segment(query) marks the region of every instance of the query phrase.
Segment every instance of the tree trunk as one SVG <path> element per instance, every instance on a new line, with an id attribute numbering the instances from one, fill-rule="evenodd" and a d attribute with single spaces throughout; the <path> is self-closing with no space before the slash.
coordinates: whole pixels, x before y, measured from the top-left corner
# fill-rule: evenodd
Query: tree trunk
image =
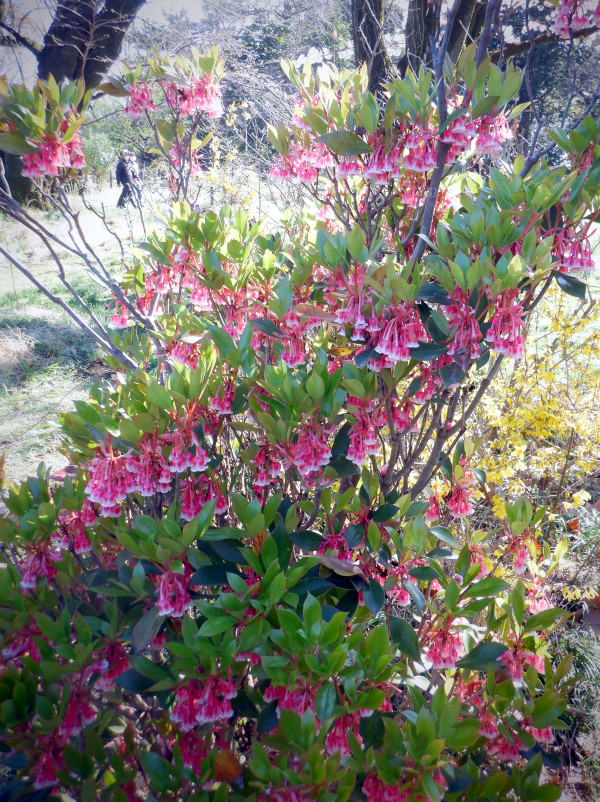
<path id="1" fill-rule="evenodd" d="M 102 7 L 93 0 L 60 0 L 54 19 L 44 39 L 44 44 L 38 60 L 38 76 L 45 80 L 51 73 L 58 82 L 64 79 L 74 80 L 83 78 L 88 89 L 98 85 L 106 72 L 118 56 L 127 30 L 145 0 L 107 0 Z"/>
<path id="2" fill-rule="evenodd" d="M 369 90 L 375 92 L 384 81 L 391 77 L 391 63 L 386 51 L 383 36 L 384 9 L 382 0 L 352 0 L 352 32 L 356 66 L 366 63 L 369 76 Z"/>

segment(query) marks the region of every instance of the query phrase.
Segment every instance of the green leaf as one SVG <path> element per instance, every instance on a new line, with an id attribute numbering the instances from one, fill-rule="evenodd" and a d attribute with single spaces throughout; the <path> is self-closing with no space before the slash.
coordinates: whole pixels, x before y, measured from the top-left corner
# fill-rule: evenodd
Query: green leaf
<path id="1" fill-rule="evenodd" d="M 309 377 L 306 383 L 306 388 L 311 398 L 316 402 L 322 401 L 325 390 L 325 386 L 322 378 L 314 371 Z"/>
<path id="2" fill-rule="evenodd" d="M 418 346 L 410 350 L 410 358 L 420 361 L 428 361 L 436 359 L 446 354 L 448 350 L 448 346 L 439 345 L 432 343 L 428 343 L 420 342 Z"/>
<path id="3" fill-rule="evenodd" d="M 140 759 L 143 767 L 151 781 L 152 788 L 161 791 L 167 791 L 172 781 L 172 766 L 167 760 L 159 755 L 155 752 L 140 750 Z"/>
<path id="4" fill-rule="evenodd" d="M 0 133 L 0 150 L 13 155 L 21 155 L 39 152 L 41 149 L 27 142 L 23 135 L 16 131 L 11 131 L 13 132 Z"/>
<path id="5" fill-rule="evenodd" d="M 343 131 L 336 131 L 325 134 L 317 139 L 318 142 L 322 142 L 338 155 L 347 156 L 366 154 L 372 152 L 372 148 L 360 137 L 354 133 Z"/>
<path id="6" fill-rule="evenodd" d="M 542 611 L 532 616 L 525 621 L 524 626 L 524 631 L 526 632 L 538 630 L 545 630 L 561 617 L 567 614 L 564 610 L 557 608 Z"/>
<path id="7" fill-rule="evenodd" d="M 375 522 L 385 522 L 391 520 L 396 514 L 400 508 L 392 504 L 384 504 L 374 511 L 371 519 Z"/>
<path id="8" fill-rule="evenodd" d="M 365 604 L 371 613 L 375 616 L 382 608 L 385 601 L 385 595 L 382 587 L 375 579 L 370 578 L 365 585 L 363 585 L 362 591 Z"/>
<path id="9" fill-rule="evenodd" d="M 400 651 L 410 659 L 419 662 L 421 658 L 416 631 L 406 620 L 397 617 L 389 616 L 389 630 L 392 641 L 397 644 Z"/>
<path id="10" fill-rule="evenodd" d="M 418 611 L 422 610 L 425 605 L 425 599 L 423 594 L 417 586 L 412 582 L 406 579 L 404 579 L 402 583 L 404 588 L 409 594 L 413 600 Z"/>
<path id="11" fill-rule="evenodd" d="M 487 597 L 496 596 L 508 588 L 508 583 L 501 579 L 494 577 L 488 577 L 476 583 L 468 588 L 465 594 L 466 597 L 482 598 Z"/>
<path id="12" fill-rule="evenodd" d="M 490 665 L 495 668 L 499 667 L 499 658 L 508 650 L 505 644 L 493 642 L 487 643 L 480 643 L 466 655 L 457 662 L 457 667 L 469 670 L 483 671 L 487 671 Z"/>
<path id="13" fill-rule="evenodd" d="M 198 634 L 202 637 L 212 637 L 221 634 L 231 628 L 236 621 L 231 615 L 223 615 L 216 618 L 208 619 L 200 628 Z"/>
<path id="14" fill-rule="evenodd" d="M 259 318 L 251 321 L 254 327 L 254 328 L 267 335 L 275 338 L 284 339 L 287 337 L 283 332 L 272 323 L 272 321 L 267 318 Z"/>
<path id="15" fill-rule="evenodd" d="M 315 694 L 314 707 L 315 714 L 322 724 L 333 712 L 337 697 L 335 688 L 332 682 L 325 682 Z"/>
<path id="16" fill-rule="evenodd" d="M 553 270 L 552 273 L 560 288 L 567 294 L 580 300 L 585 301 L 587 286 L 585 283 L 571 275 L 563 273 Z"/>
<path id="17" fill-rule="evenodd" d="M 318 533 L 308 530 L 297 530 L 291 534 L 291 539 L 297 547 L 305 551 L 313 552 L 318 549 L 322 542 L 322 536 Z"/>
<path id="18" fill-rule="evenodd" d="M 154 606 L 140 618 L 139 618 L 132 632 L 132 642 L 135 650 L 138 652 L 144 651 L 154 639 L 160 626 L 161 620 L 156 606 Z"/>
<path id="19" fill-rule="evenodd" d="M 448 528 L 441 526 L 433 526 L 430 530 L 436 537 L 447 545 L 454 549 L 458 550 L 462 549 L 460 544 L 452 533 Z"/>
<path id="20" fill-rule="evenodd" d="M 211 324 L 206 324 L 211 336 L 211 338 L 218 349 L 222 358 L 227 358 L 235 349 L 235 344 L 229 333 L 223 329 Z"/>
<path id="21" fill-rule="evenodd" d="M 149 401 L 162 409 L 168 410 L 172 408 L 173 401 L 167 389 L 155 381 L 152 380 L 148 382 L 146 389 L 146 396 Z"/>

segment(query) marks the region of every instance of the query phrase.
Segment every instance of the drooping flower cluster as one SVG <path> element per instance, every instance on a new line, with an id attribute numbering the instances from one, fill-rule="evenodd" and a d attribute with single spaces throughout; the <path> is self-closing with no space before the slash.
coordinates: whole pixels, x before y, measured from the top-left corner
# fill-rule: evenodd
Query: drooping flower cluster
<path id="1" fill-rule="evenodd" d="M 124 112 L 126 116 L 135 119 L 140 117 L 147 111 L 156 111 L 156 106 L 153 100 L 151 86 L 137 81 L 134 85 L 129 84 L 124 87 L 128 92 L 128 96 L 126 106 Z"/>
<path id="2" fill-rule="evenodd" d="M 200 725 L 228 719 L 233 715 L 233 711 L 230 700 L 236 696 L 237 692 L 236 688 L 230 677 L 224 679 L 220 676 L 211 674 L 202 679 L 191 679 L 176 691 L 175 703 L 171 712 L 171 720 L 184 730 L 191 730 Z"/>
<path id="3" fill-rule="evenodd" d="M 158 601 L 157 605 L 159 614 L 176 618 L 180 618 L 185 614 L 191 603 L 191 597 L 187 587 L 186 578 L 184 574 L 177 573 L 169 568 L 160 577 L 158 581 Z"/>
<path id="4" fill-rule="evenodd" d="M 482 335 L 475 311 L 470 304 L 470 293 L 457 286 L 452 294 L 452 304 L 447 305 L 446 310 L 453 332 L 453 339 L 448 350 L 449 355 L 464 353 L 469 357 L 478 355 Z"/>
<path id="5" fill-rule="evenodd" d="M 96 514 L 89 499 L 86 499 L 80 511 L 66 511 L 60 514 L 59 519 L 60 528 L 59 532 L 61 536 L 60 544 L 63 549 L 71 549 L 74 554 L 84 554 L 90 551 L 92 546 L 85 528 L 91 526 L 96 522 L 97 518 Z"/>
<path id="6" fill-rule="evenodd" d="M 464 654 L 464 646 L 455 622 L 448 616 L 440 625 L 435 627 L 428 633 L 427 638 L 429 642 L 429 646 L 426 654 L 426 659 L 430 661 L 433 669 L 451 669 L 456 667 L 456 663 Z"/>
<path id="7" fill-rule="evenodd" d="M 41 142 L 30 140 L 31 144 L 40 149 L 38 152 L 23 155 L 23 175 L 30 178 L 38 178 L 46 176 L 58 176 L 61 169 L 83 169 L 86 165 L 81 142 L 77 131 L 68 142 L 63 143 L 61 135 L 67 131 L 69 123 L 67 118 L 62 122 L 60 133 L 49 134 L 43 135 Z"/>
<path id="8" fill-rule="evenodd" d="M 419 343 L 428 339 L 415 306 L 404 303 L 398 303 L 388 309 L 383 321 L 374 346 L 375 350 L 387 359 L 389 367 L 398 361 L 410 361 L 410 350 L 417 347 Z"/>
<path id="9" fill-rule="evenodd" d="M 297 433 L 296 439 L 287 445 L 287 452 L 283 451 L 284 464 L 293 465 L 306 483 L 311 484 L 320 476 L 322 468 L 328 464 L 331 458 L 331 447 L 327 441 L 334 427 L 326 427 L 312 415 L 304 420 L 300 429 Z"/>
<path id="10" fill-rule="evenodd" d="M 118 517 L 121 511 L 120 502 L 124 500 L 128 494 L 136 489 L 137 483 L 134 473 L 127 469 L 127 455 L 122 455 L 113 450 L 111 438 L 107 438 L 105 442 L 100 444 L 97 455 L 91 460 L 88 468 L 90 477 L 85 491 L 91 502 L 101 505 L 101 515 Z"/>
<path id="11" fill-rule="evenodd" d="M 45 578 L 49 581 L 56 577 L 57 570 L 55 563 L 62 559 L 62 548 L 51 538 L 41 538 L 27 544 L 25 557 L 20 561 L 21 579 L 21 587 L 26 591 L 36 589 L 39 580 Z"/>
<path id="12" fill-rule="evenodd" d="M 182 483 L 181 508 L 180 516 L 182 520 L 190 521 L 197 517 L 208 502 L 215 500 L 215 514 L 220 515 L 228 511 L 228 503 L 222 492 L 220 485 L 215 480 L 204 475 L 199 476 L 201 477 L 187 479 Z"/>
<path id="13" fill-rule="evenodd" d="M 600 27 L 600 3 L 597 3 L 594 9 L 594 2 L 590 3 L 580 0 L 563 0 L 560 4 L 559 11 L 552 28 L 553 32 L 560 37 L 566 39 L 570 38 L 573 33 L 576 33 L 584 29 L 596 26 Z"/>
<path id="14" fill-rule="evenodd" d="M 216 118 L 222 116 L 224 110 L 220 85 L 209 75 L 204 75 L 185 84 L 178 84 L 171 81 L 161 81 L 167 104 L 172 110 L 182 115 L 191 117 L 200 113 L 207 113 L 210 118 Z"/>
<path id="15" fill-rule="evenodd" d="M 504 290 L 493 301 L 493 313 L 488 331 L 486 335 L 486 340 L 491 343 L 495 351 L 515 359 L 521 358 L 524 354 L 525 339 L 522 333 L 523 327 L 523 306 L 516 301 L 518 289 Z"/>
<path id="16" fill-rule="evenodd" d="M 263 697 L 266 702 L 277 702 L 277 713 L 279 717 L 281 709 L 291 710 L 302 716 L 307 710 L 311 710 L 314 714 L 314 699 L 317 688 L 311 687 L 307 684 L 304 686 L 296 688 L 290 688 L 283 686 L 274 686 L 271 684 L 264 690 Z"/>

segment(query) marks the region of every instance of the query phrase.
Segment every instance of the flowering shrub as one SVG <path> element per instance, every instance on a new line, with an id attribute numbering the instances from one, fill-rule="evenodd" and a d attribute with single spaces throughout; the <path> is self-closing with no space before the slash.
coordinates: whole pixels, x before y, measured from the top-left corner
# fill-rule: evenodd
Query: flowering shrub
<path id="1" fill-rule="evenodd" d="M 47 82 L 39 81 L 34 92 L 23 86 L 10 86 L 9 96 L 2 96 L 3 119 L 0 128 L 0 146 L 5 152 L 23 154 L 23 175 L 31 178 L 52 177 L 58 176 L 64 170 L 83 169 L 86 165 L 78 130 L 85 120 L 80 111 L 86 107 L 89 99 L 82 82 L 71 82 L 60 88 L 51 75 Z"/>
<path id="2" fill-rule="evenodd" d="M 523 499 L 507 505 L 504 536 L 514 571 L 493 563 L 486 549 L 490 534 L 469 525 L 475 488 L 486 483 L 465 427 L 503 361 L 523 356 L 528 317 L 553 281 L 571 295 L 587 291 L 572 271 L 573 242 L 586 259 L 586 232 L 595 215 L 600 183 L 598 128 L 591 118 L 581 124 L 560 168 L 525 169 L 522 157 L 501 172 L 491 159 L 511 136 L 509 103 L 521 79 L 511 68 L 506 74 L 468 49 L 451 79 L 421 71 L 389 84 L 383 107 L 366 89 L 366 72 L 331 73 L 322 82 L 286 67 L 300 94 L 293 125 L 270 133 L 280 156 L 277 175 L 303 180 L 321 208 L 318 225 L 301 213 L 275 232 L 231 209 L 200 214 L 183 200 L 173 204 L 163 227 L 142 242 L 119 290 L 112 357 L 115 380 L 100 382 L 74 413 L 61 416 L 66 450 L 78 476 L 51 488 L 44 472 L 4 494 L 10 515 L 3 519 L 1 735 L 13 788 L 89 799 L 284 800 L 556 800 L 561 789 L 538 783 L 543 760 L 566 706 L 570 657 L 553 662 L 545 641 L 564 613 L 551 608 L 541 586 L 527 591 L 519 576 L 541 577 L 555 570 L 567 547 L 544 544 L 540 528 L 544 513 Z M 208 80 L 170 87 L 170 72 L 157 72 L 153 78 L 180 116 L 218 108 Z M 125 76 L 126 114 L 154 114 L 154 87 L 142 68 Z"/>
<path id="3" fill-rule="evenodd" d="M 195 138 L 203 117 L 219 118 L 224 112 L 220 83 L 224 63 L 218 57 L 218 52 L 214 49 L 204 56 L 193 50 L 190 58 L 155 56 L 145 64 L 139 64 L 132 70 L 125 64 L 123 77 L 101 87 L 110 94 L 126 98 L 125 115 L 134 119 L 145 116 L 150 123 L 156 138 L 156 147 L 149 151 L 165 157 L 169 172 L 169 188 L 175 198 L 180 194 L 187 196 L 190 177 L 200 171 L 200 155 L 198 151 L 207 144 L 210 134 L 202 140 Z"/>

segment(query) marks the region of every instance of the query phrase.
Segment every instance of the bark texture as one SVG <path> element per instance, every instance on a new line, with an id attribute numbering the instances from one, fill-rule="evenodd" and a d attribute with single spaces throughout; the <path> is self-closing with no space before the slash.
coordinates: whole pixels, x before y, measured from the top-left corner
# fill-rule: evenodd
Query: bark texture
<path id="1" fill-rule="evenodd" d="M 391 77 L 392 66 L 386 50 L 383 36 L 384 6 L 383 0 L 352 0 L 352 29 L 355 60 L 356 65 L 366 64 L 369 75 L 369 90 L 375 92 L 382 83 Z"/>
<path id="2" fill-rule="evenodd" d="M 93 88 L 99 84 L 109 67 L 118 57 L 126 32 L 145 0 L 106 0 L 102 5 L 90 0 L 60 0 L 54 19 L 44 39 L 44 43 L 38 58 L 38 76 L 45 80 L 51 73 L 59 83 L 62 79 L 76 80 L 83 77 L 87 88 Z"/>

